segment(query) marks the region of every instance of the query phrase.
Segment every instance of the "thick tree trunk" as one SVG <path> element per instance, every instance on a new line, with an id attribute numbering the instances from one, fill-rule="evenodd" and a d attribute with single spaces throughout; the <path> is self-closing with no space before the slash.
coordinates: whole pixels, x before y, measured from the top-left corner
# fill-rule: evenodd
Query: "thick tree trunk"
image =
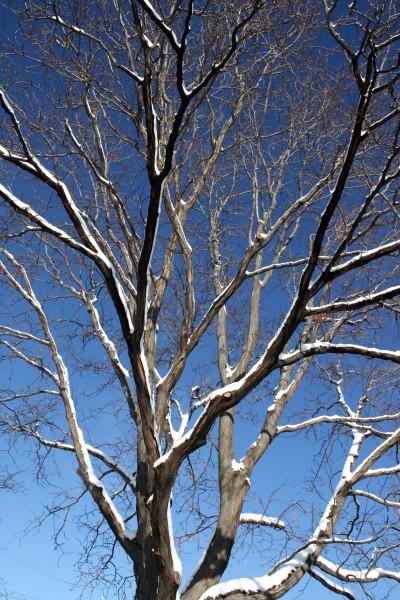
<path id="1" fill-rule="evenodd" d="M 153 475 L 149 467 L 149 463 L 146 459 L 147 453 L 147 449 L 141 431 L 139 427 L 138 452 L 137 489 L 137 509 L 138 531 L 137 538 L 140 549 L 140 557 L 135 561 L 134 568 L 137 587 L 136 591 L 135 600 L 154 600 L 157 598 L 159 566 L 155 552 L 155 546 L 151 520 L 151 515 L 150 508 L 153 485 Z"/>
<path id="2" fill-rule="evenodd" d="M 218 583 L 228 564 L 232 549 L 236 536 L 244 499 L 248 490 L 249 485 L 237 472 L 231 471 L 230 484 L 226 484 L 224 493 L 221 497 L 221 505 L 217 527 L 202 562 L 190 583 L 186 591 L 182 596 L 182 600 L 196 600 L 210 587 Z"/>

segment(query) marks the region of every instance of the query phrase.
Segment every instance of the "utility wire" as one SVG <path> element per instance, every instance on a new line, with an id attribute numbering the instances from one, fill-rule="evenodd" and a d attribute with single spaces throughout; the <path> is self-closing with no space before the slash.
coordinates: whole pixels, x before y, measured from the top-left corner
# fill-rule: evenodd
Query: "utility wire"
<path id="1" fill-rule="evenodd" d="M 71 583 L 60 577 L 44 570 L 25 561 L 9 554 L 5 553 L 4 551 L 0 550 L 0 554 L 8 558 L 18 562 L 32 569 L 45 575 L 56 579 L 70 586 L 72 584 Z"/>

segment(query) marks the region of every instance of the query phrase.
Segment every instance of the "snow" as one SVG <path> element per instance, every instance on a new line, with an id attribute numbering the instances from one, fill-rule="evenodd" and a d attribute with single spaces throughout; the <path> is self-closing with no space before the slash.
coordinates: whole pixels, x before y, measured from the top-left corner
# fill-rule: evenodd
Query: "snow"
<path id="1" fill-rule="evenodd" d="M 157 175 L 161 174 L 158 167 L 159 147 L 159 145 L 157 127 L 157 115 L 154 106 L 153 102 L 151 107 L 152 109 L 153 120 L 154 140 L 155 144 L 154 155 L 154 171 Z M 156 237 L 156 233 L 158 232 L 155 232 L 154 239 L 155 241 Z M 150 265 L 151 260 L 150 258 L 149 265 Z M 157 221 L 157 227 L 158 225 L 158 219 Z M 154 243 L 153 246 L 154 248 Z"/>
<path id="2" fill-rule="evenodd" d="M 111 271 L 117 288 L 119 297 L 124 308 L 127 320 L 130 333 L 133 333 L 134 327 L 131 316 L 131 313 L 128 306 L 124 292 L 120 283 L 116 275 L 115 267 L 108 261 L 104 255 L 103 255 L 106 260 Z"/>
<path id="3" fill-rule="evenodd" d="M 317 567 L 322 569 L 329 574 L 336 575 L 342 578 L 349 581 L 372 582 L 376 581 L 383 577 L 387 577 L 395 580 L 400 581 L 400 574 L 397 572 L 375 567 L 375 568 L 359 570 L 350 570 L 334 563 L 320 555 L 316 563 Z"/>
<path id="4" fill-rule="evenodd" d="M 317 577 L 318 579 L 326 583 L 326 587 L 330 589 L 336 593 L 340 595 L 346 594 L 357 600 L 357 597 L 353 591 L 348 587 L 342 584 L 338 584 L 330 579 L 322 572 L 318 570 Z M 315 572 L 314 568 L 313 570 L 314 574 Z"/>
<path id="5" fill-rule="evenodd" d="M 247 593 L 266 592 L 270 591 L 278 587 L 294 573 L 297 569 L 301 568 L 311 554 L 316 550 L 317 546 L 312 543 L 308 548 L 304 549 L 293 556 L 292 558 L 285 562 L 283 566 L 271 575 L 265 575 L 260 577 L 248 578 L 241 578 L 218 584 L 212 587 L 201 596 L 199 600 L 211 600 L 230 593 L 237 592 Z"/>
<path id="6" fill-rule="evenodd" d="M 371 304 L 387 297 L 391 297 L 396 294 L 400 294 L 400 286 L 396 285 L 376 293 L 362 296 L 351 300 L 346 300 L 324 305 L 313 307 L 307 307 L 307 312 L 310 314 L 319 313 L 331 310 L 348 310 L 353 307 L 357 307 L 363 303 L 367 303 Z"/>
<path id="7" fill-rule="evenodd" d="M 285 522 L 277 518 L 268 517 L 263 515 L 252 513 L 242 513 L 240 516 L 240 523 L 244 523 L 264 525 L 269 526 L 276 527 L 282 529 L 285 527 Z"/>
<path id="8" fill-rule="evenodd" d="M 172 449 L 168 451 L 163 455 L 155 461 L 153 467 L 156 468 L 160 466 L 162 464 L 167 461 L 172 452 Z M 182 437 L 181 440 L 179 441 L 182 441 Z M 175 447 L 175 443 L 174 446 L 172 447 Z"/>
<path id="9" fill-rule="evenodd" d="M 245 465 L 241 462 L 237 462 L 236 460 L 232 460 L 232 470 L 235 471 L 240 471 L 244 469 L 245 469 Z"/>
<path id="10" fill-rule="evenodd" d="M 143 33 L 143 39 L 148 47 L 150 49 L 154 47 L 154 43 L 151 41 L 147 35 Z"/>
<path id="11" fill-rule="evenodd" d="M 332 352 L 339 353 L 350 353 L 363 355 L 369 357 L 378 358 L 384 360 L 392 360 L 399 363 L 400 355 L 400 351 L 394 351 L 372 347 L 368 347 L 355 344 L 342 343 L 338 344 L 322 341 L 318 341 L 314 343 L 305 343 L 301 344 L 300 349 L 295 351 L 291 351 L 287 353 L 282 353 L 278 356 L 280 361 L 285 361 L 289 360 L 293 362 L 300 359 L 302 352 L 309 352 L 314 350 L 318 353 Z"/>
<path id="12" fill-rule="evenodd" d="M 354 465 L 355 461 L 359 455 L 361 445 L 365 437 L 365 434 L 353 429 L 353 442 L 344 466 L 342 472 L 342 479 L 350 479 L 352 475 L 352 468 Z"/>
<path id="13" fill-rule="evenodd" d="M 162 464 L 162 463 L 166 462 L 174 450 L 178 447 L 182 445 L 189 440 L 195 430 L 198 423 L 202 417 L 202 415 L 200 415 L 191 429 L 176 442 L 167 452 L 155 461 L 153 467 L 156 468 Z M 206 398 L 207 403 L 210 402 Z"/>
<path id="14" fill-rule="evenodd" d="M 184 95 L 187 96 L 191 93 L 190 92 L 186 87 L 184 83 L 182 83 L 182 87 Z"/>
<path id="15" fill-rule="evenodd" d="M 323 347 L 329 348 L 329 343 L 321 341 L 320 341 L 316 343 L 302 343 L 300 346 L 300 350 L 303 351 L 307 352 L 309 350 L 317 349 Z"/>
<path id="16" fill-rule="evenodd" d="M 57 22 L 61 25 L 68 28 L 72 29 L 74 32 L 85 36 L 92 37 L 88 35 L 85 30 L 74 25 L 68 25 L 61 17 L 57 15 L 54 15 L 50 17 L 51 19 Z"/>
<path id="17" fill-rule="evenodd" d="M 104 346 L 112 361 L 116 363 L 126 379 L 129 379 L 130 377 L 129 371 L 123 366 L 120 360 L 116 349 L 114 344 L 107 335 L 104 330 L 101 326 L 100 316 L 97 310 L 93 305 L 94 299 L 92 299 L 91 302 L 90 310 L 93 311 L 94 321 L 95 327 L 100 331 L 101 339 Z"/>
<path id="18" fill-rule="evenodd" d="M 150 2 L 147 1 L 149 0 L 142 0 L 142 2 L 141 3 L 145 5 L 150 13 L 151 13 L 153 17 L 157 19 L 158 21 L 162 21 L 162 19 L 160 15 L 155 9 Z"/>
<path id="19" fill-rule="evenodd" d="M 133 530 L 128 527 L 125 524 L 125 537 L 131 540 L 132 540 L 136 539 L 137 535 L 137 530 Z"/>
<path id="20" fill-rule="evenodd" d="M 178 49 L 182 47 L 181 46 L 176 37 L 175 33 L 171 29 L 171 28 L 167 26 L 160 15 L 153 6 L 148 0 L 141 0 L 140 3 L 146 7 L 148 12 L 151 16 L 157 23 L 158 25 L 162 24 L 164 30 L 169 32 L 173 39 L 174 43 Z"/>
<path id="21" fill-rule="evenodd" d="M 174 540 L 173 531 L 171 512 L 170 506 L 171 502 L 169 503 L 167 515 L 169 533 L 170 537 L 170 546 L 172 555 L 173 565 L 174 571 L 182 575 L 182 563 L 177 553 Z"/>
<path id="22" fill-rule="evenodd" d="M 400 472 L 400 465 L 397 465 L 393 467 L 383 468 L 385 467 L 374 469 L 368 470 L 365 475 L 365 477 L 378 477 L 384 475 L 388 475 L 398 473 Z"/>
<path id="23" fill-rule="evenodd" d="M 19 210 L 25 214 L 41 227 L 52 234 L 68 243 L 73 248 L 84 251 L 85 253 L 93 258 L 96 254 L 85 246 L 72 238 L 62 230 L 52 224 L 33 210 L 31 206 L 20 200 L 14 195 L 4 186 L 0 182 L 0 193 L 18 210 Z"/>
<path id="24" fill-rule="evenodd" d="M 387 254 L 392 251 L 394 251 L 399 248 L 400 244 L 399 240 L 377 247 L 368 251 L 361 252 L 346 262 L 336 266 L 331 269 L 331 272 L 334 273 L 340 272 L 345 269 L 351 268 L 353 264 L 357 265 L 357 262 L 362 259 L 373 259 L 375 255 L 379 255 L 383 253 Z"/>
<path id="25" fill-rule="evenodd" d="M 106 464 L 113 467 L 120 473 L 129 481 L 131 485 L 136 486 L 136 480 L 134 476 L 130 473 L 119 463 L 118 463 L 113 459 L 101 450 L 89 444 L 86 444 L 86 448 L 93 454 L 103 461 Z"/>
<path id="26" fill-rule="evenodd" d="M 180 425 L 179 430 L 175 430 L 172 424 L 171 419 L 169 416 L 170 431 L 174 444 L 180 440 L 181 439 L 186 428 L 189 420 L 189 413 L 183 413 L 185 414 L 180 413 L 181 420 L 181 424 Z"/>
<path id="27" fill-rule="evenodd" d="M 279 402 L 282 398 L 288 394 L 293 386 L 295 385 L 295 381 L 292 381 L 287 388 L 280 390 L 275 394 L 275 402 Z"/>
<path id="28" fill-rule="evenodd" d="M 225 367 L 225 372 L 226 376 L 228 379 L 230 378 L 234 375 L 236 368 L 236 366 L 233 370 L 228 364 Z"/>
<path id="29" fill-rule="evenodd" d="M 152 394 L 150 382 L 150 377 L 147 360 L 144 348 L 144 336 L 142 335 L 140 342 L 140 360 L 142 364 L 144 370 L 147 389 L 150 397 L 153 411 L 153 415 L 154 413 L 154 394 Z"/>
<path id="30" fill-rule="evenodd" d="M 24 165 L 23 168 L 27 171 L 31 171 L 31 172 L 36 174 L 37 170 L 34 166 L 27 162 L 26 157 L 21 155 L 22 154 L 13 154 L 15 153 L 9 151 L 5 147 L 0 145 L 0 154 L 5 157 L 19 162 Z"/>
<path id="31" fill-rule="evenodd" d="M 4 107 L 10 114 L 15 115 L 14 109 L 13 109 L 8 100 L 3 90 L 0 87 L 0 97 Z"/>

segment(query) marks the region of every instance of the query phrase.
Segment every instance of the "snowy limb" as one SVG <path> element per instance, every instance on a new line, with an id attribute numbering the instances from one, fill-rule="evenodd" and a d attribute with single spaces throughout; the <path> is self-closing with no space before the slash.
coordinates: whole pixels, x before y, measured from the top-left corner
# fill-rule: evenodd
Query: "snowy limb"
<path id="1" fill-rule="evenodd" d="M 314 564 L 323 571 L 323 572 L 335 577 L 341 581 L 350 583 L 352 582 L 365 583 L 377 581 L 384 577 L 398 581 L 400 581 L 400 576 L 398 572 L 392 572 L 388 570 L 372 567 L 373 568 L 359 571 L 353 571 L 345 568 L 339 565 L 336 565 L 330 561 L 320 556 Z"/>
<path id="2" fill-rule="evenodd" d="M 264 525 L 269 527 L 273 527 L 279 529 L 285 529 L 285 523 L 281 519 L 274 517 L 269 517 L 262 515 L 251 513 L 242 513 L 240 516 L 240 523 L 245 524 Z"/>
<path id="3" fill-rule="evenodd" d="M 343 585 L 338 583 L 331 579 L 327 577 L 325 573 L 321 573 L 313 567 L 310 570 L 310 575 L 325 587 L 329 590 L 337 594 L 345 597 L 351 600 L 357 600 L 357 595 L 349 588 Z"/>

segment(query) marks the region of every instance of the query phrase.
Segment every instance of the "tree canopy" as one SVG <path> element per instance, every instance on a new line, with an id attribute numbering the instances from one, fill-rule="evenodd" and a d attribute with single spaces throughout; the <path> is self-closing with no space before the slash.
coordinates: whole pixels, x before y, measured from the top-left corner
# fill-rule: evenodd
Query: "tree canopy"
<path id="1" fill-rule="evenodd" d="M 139 600 L 276 599 L 311 577 L 336 594 L 355 600 L 358 587 L 367 598 L 381 598 L 400 580 L 398 487 L 400 428 L 398 394 L 400 351 L 398 344 L 399 292 L 400 15 L 394 0 L 365 1 L 249 0 L 244 1 L 150 0 L 8 0 L 1 6 L 5 34 L 0 43 L 0 287 L 0 343 L 2 358 L 0 421 L 3 443 L 12 458 L 24 446 L 42 477 L 63 482 L 57 467 L 67 458 L 77 469 L 77 485 L 47 511 L 60 517 L 59 527 L 83 526 L 82 579 L 108 582 L 110 593 Z M 201 558 L 186 582 L 182 580 L 182 563 L 201 551 Z M 249 554 L 260 574 L 249 578 L 241 559 Z"/>

